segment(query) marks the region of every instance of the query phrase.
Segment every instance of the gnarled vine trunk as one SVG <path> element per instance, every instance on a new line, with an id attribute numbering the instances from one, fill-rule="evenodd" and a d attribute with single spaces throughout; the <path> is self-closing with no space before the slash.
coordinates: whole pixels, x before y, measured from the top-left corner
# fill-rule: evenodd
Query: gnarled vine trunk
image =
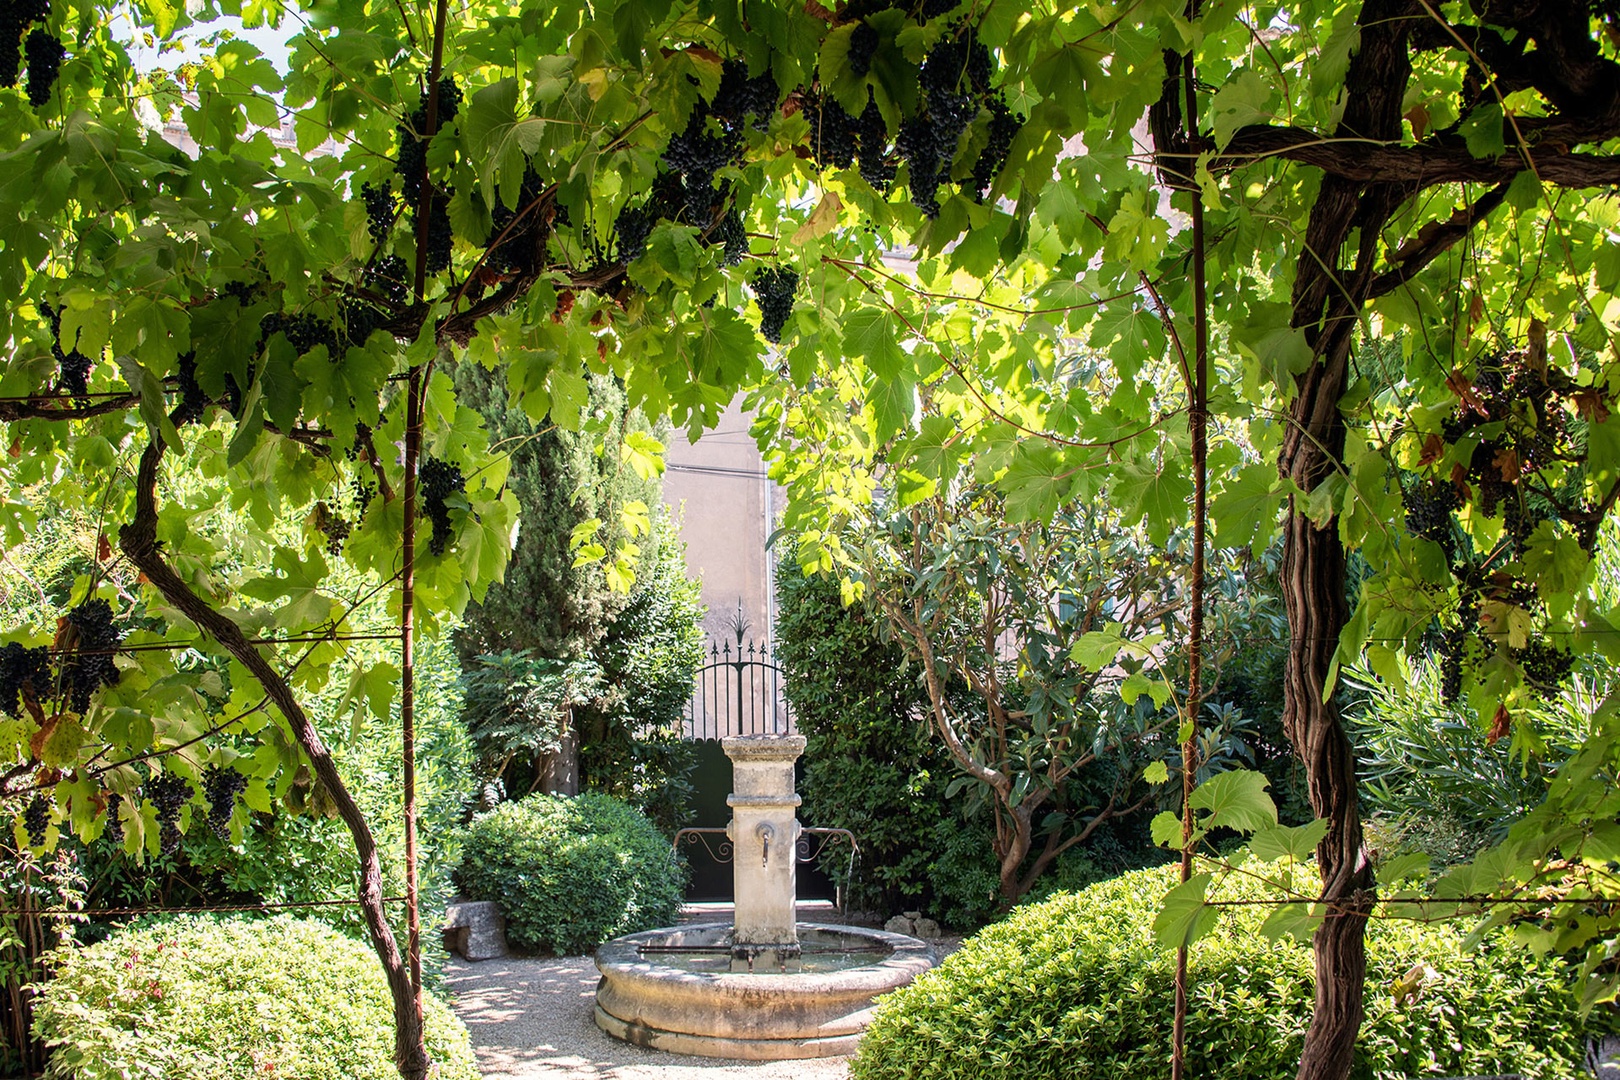
<path id="1" fill-rule="evenodd" d="M 1327 692 L 1334 654 L 1349 617 L 1345 555 L 1337 514 L 1318 525 L 1291 499 L 1286 528 L 1282 588 L 1290 635 L 1285 681 L 1284 728 L 1305 769 L 1312 810 L 1330 826 L 1317 851 L 1325 918 L 1313 937 L 1316 976 L 1315 1005 L 1297 1075 L 1298 1080 L 1347 1080 L 1362 1019 L 1366 959 L 1364 934 L 1373 899 L 1373 874 L 1363 843 L 1354 755 L 1335 698 Z M 1297 378 L 1280 464 L 1280 473 L 1308 493 L 1343 469 L 1346 430 L 1339 403 L 1348 384 L 1351 341 L 1378 272 L 1380 234 L 1394 211 L 1415 189 L 1410 183 L 1369 181 L 1325 175 L 1311 213 L 1292 295 L 1293 325 L 1305 332 L 1316 362 Z M 1347 73 L 1345 114 L 1334 135 L 1345 140 L 1399 141 L 1402 133 L 1402 100 L 1411 72 L 1407 38 L 1423 13 L 1418 0 L 1368 0 L 1359 16 L 1361 43 Z"/>
<path id="2" fill-rule="evenodd" d="M 327 747 L 286 679 L 250 641 L 234 621 L 199 597 L 163 557 L 157 539 L 156 484 L 164 447 L 160 438 L 154 438 L 143 452 L 136 481 L 136 513 L 119 534 L 119 548 L 169 602 L 247 668 L 285 719 L 353 837 L 361 868 L 358 898 L 371 941 L 380 959 L 392 999 L 395 1024 L 395 1062 L 403 1080 L 425 1080 L 430 1070 L 415 991 L 385 913 L 378 848 L 364 815 L 345 786 Z"/>

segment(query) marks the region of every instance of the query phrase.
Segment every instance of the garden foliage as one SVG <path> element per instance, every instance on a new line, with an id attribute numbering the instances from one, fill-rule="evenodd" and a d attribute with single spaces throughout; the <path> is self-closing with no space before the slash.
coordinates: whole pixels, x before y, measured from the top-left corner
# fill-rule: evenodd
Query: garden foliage
<path id="1" fill-rule="evenodd" d="M 610 937 L 671 924 L 679 912 L 686 870 L 648 818 L 616 798 L 589 792 L 572 798 L 539 794 L 501 805 L 473 819 L 456 879 L 466 896 L 498 902 L 507 920 L 507 938 L 513 946 L 532 952 L 571 955 L 588 952 Z"/>
<path id="2" fill-rule="evenodd" d="M 991 855 L 992 830 L 986 814 L 965 814 L 966 801 L 945 794 L 957 771 L 931 731 L 919 672 L 863 605 L 844 606 L 835 579 L 803 571 L 793 559 L 779 561 L 776 576 L 778 611 L 775 654 L 786 675 L 786 692 L 805 742 L 802 819 L 813 825 L 850 829 L 861 848 L 847 896 L 853 908 L 891 914 L 914 907 L 960 929 L 977 926 L 990 916 L 997 901 L 997 882 Z M 846 865 L 843 852 L 834 850 L 824 868 L 841 875 Z"/>
<path id="3" fill-rule="evenodd" d="M 1107 1080 L 1168 1077 L 1174 955 L 1152 941 L 1159 898 L 1175 879 L 1174 866 L 1140 871 L 1022 908 L 970 940 L 936 969 L 883 1000 L 852 1067 L 853 1080 L 974 1080 L 999 1075 L 1028 1080 Z M 1573 967 L 1557 959 L 1539 959 L 1495 934 L 1477 948 L 1462 948 L 1467 925 L 1378 920 L 1370 929 L 1367 1010 L 1353 1075 L 1364 1080 L 1403 1080 L 1413 1076 L 1516 1075 L 1542 1078 L 1571 1077 L 1583 1066 L 1585 1036 L 1614 1028 L 1609 1012 L 1579 1015 Z M 1294 1073 L 1312 1006 L 1312 966 L 1310 950 L 1291 940 L 1270 941 L 1260 930 L 1267 908 L 1234 908 L 1191 950 L 1187 1043 L 1191 1073 L 1235 1080 L 1271 1080 Z M 1211 897 L 1233 901 L 1265 899 L 1271 891 L 1239 872 L 1217 884 Z M 1251 865 L 1247 869 L 1281 877 L 1287 867 Z M 1311 868 L 1294 868 L 1303 883 Z"/>
<path id="4" fill-rule="evenodd" d="M 36 1011 L 36 1033 L 56 1047 L 47 1076 L 56 1080 L 127 1080 L 134 1077 L 161 1077 L 165 1080 L 383 1080 L 396 1076 L 390 995 L 372 949 L 320 923 L 291 919 L 220 919 L 177 917 L 122 931 L 95 945 L 61 951 L 54 979 L 44 984 Z M 426 1046 L 442 1080 L 478 1080 L 467 1030 L 442 1001 L 423 996 Z"/>
<path id="5" fill-rule="evenodd" d="M 681 722 L 692 693 L 694 673 L 703 661 L 701 585 L 687 574 L 684 545 L 669 514 L 659 509 L 653 515 L 651 533 L 641 540 L 635 583 L 626 602 L 591 652 L 602 679 L 598 692 L 574 711 L 574 719 L 580 738 L 579 755 L 582 784 L 588 789 L 619 797 L 647 814 L 668 836 L 687 823 L 694 761 L 692 746 L 680 738 Z"/>
<path id="6" fill-rule="evenodd" d="M 1309 776 L 1326 897 L 1349 914 L 1318 931 L 1322 1000 L 1304 1076 L 1343 1077 L 1357 1026 L 1362 918 L 1373 903 L 1352 754 L 1335 697 L 1339 667 L 1363 653 L 1377 671 L 1442 623 L 1459 695 L 1518 740 L 1525 706 L 1580 648 L 1614 648 L 1620 612 L 1590 597 L 1589 539 L 1620 497 L 1620 374 L 1614 366 L 1620 71 L 1616 4 L 1448 4 L 1414 0 L 1317 0 L 1243 7 L 1151 0 L 1076 5 L 562 1 L 514 17 L 508 5 L 337 5 L 285 23 L 292 44 L 272 59 L 217 17 L 221 5 L 136 0 L 40 10 L 22 91 L 0 91 L 0 331 L 9 355 L 0 378 L 0 536 L 19 543 L 44 500 L 103 509 L 90 585 L 57 610 L 140 652 L 59 649 L 73 691 L 10 709 L 0 729 L 5 789 L 29 797 L 17 827 L 34 848 L 102 834 L 112 804 L 131 853 L 159 850 L 206 808 L 175 785 L 210 765 L 241 770 L 252 800 L 308 766 L 345 817 L 372 897 L 381 893 L 373 839 L 302 700 L 350 668 L 333 634 L 360 632 L 350 571 L 387 590 L 403 563 L 423 630 L 481 599 L 504 571 L 517 509 L 503 456 L 445 371 L 464 356 L 502 374 L 529 419 L 590 430 L 589 381 L 619 379 L 631 403 L 697 432 L 749 384 L 798 528 L 838 567 L 840 522 L 886 484 L 906 506 L 968 478 L 997 492 L 1013 525 L 1048 523 L 1062 506 L 1109 505 L 1157 544 L 1187 521 L 1189 324 L 1206 299 L 1215 361 L 1209 511 L 1216 544 L 1262 550 L 1284 526 L 1283 594 L 1291 631 L 1284 724 Z M 1607 913 L 1606 761 L 1587 759 L 1514 857 L 1515 875 L 1577 864 Z M 1405 329 L 1402 381 L 1388 392 L 1363 382 L 1351 346 L 1367 324 Z M 373 904 L 367 920 L 399 1003 L 401 1072 L 423 1076 L 398 952 Z M 55 635 L 49 619 L 9 637 L 8 687 L 55 685 L 38 659 Z M 1618 932 L 1606 913 L 1560 943 L 1606 959 Z M 1371 572 L 1354 611 L 1344 602 L 1347 556 L 1359 549 Z M 223 5 L 255 28 L 287 13 L 274 1 Z M 207 528 L 221 504 L 250 511 L 245 536 Z M 320 540 L 289 541 L 287 527 L 324 501 Z M 1206 211 L 1207 250 L 1165 218 Z M 400 672 L 380 661 L 355 676 L 380 694 Z M 177 71 L 136 62 L 136 38 L 166 61 L 188 42 Z M 231 553 L 254 547 L 274 569 L 241 575 Z M 607 566 L 628 550 L 579 537 Z M 105 574 L 114 562 L 141 571 L 129 590 Z M 187 129 L 191 153 L 161 138 L 169 121 Z M 191 640 L 185 665 L 155 644 Z M 129 624 L 138 598 L 161 623 Z M 253 745 L 232 759 L 214 732 Z"/>

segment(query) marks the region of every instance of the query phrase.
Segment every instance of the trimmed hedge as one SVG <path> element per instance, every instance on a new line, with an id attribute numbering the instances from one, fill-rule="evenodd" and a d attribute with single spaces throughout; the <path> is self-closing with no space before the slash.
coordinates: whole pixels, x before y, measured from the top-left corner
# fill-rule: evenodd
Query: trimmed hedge
<path id="1" fill-rule="evenodd" d="M 1148 1080 L 1169 1075 L 1174 953 L 1153 944 L 1152 924 L 1159 900 L 1175 880 L 1174 866 L 1143 870 L 1023 908 L 973 938 L 940 966 L 882 1000 L 852 1067 L 852 1080 L 974 1080 L 995 1075 L 1034 1080 Z M 1529 1077 L 1568 1077 L 1580 1072 L 1586 1034 L 1613 1030 L 1613 1015 L 1592 1013 L 1590 1033 L 1577 1013 L 1575 969 L 1495 937 L 1476 951 L 1460 951 L 1465 925 L 1378 921 L 1370 926 L 1366 1008 L 1353 1076 L 1359 1079 L 1516 1073 Z M 1190 1074 L 1234 1080 L 1269 1080 L 1294 1074 L 1313 1004 L 1311 952 L 1294 942 L 1271 943 L 1257 932 L 1269 908 L 1227 908 L 1216 929 L 1192 947 L 1191 1006 L 1187 1032 Z M 1412 999 L 1397 1003 L 1391 988 L 1422 964 L 1434 970 Z M 1254 883 L 1232 877 L 1217 892 L 1223 900 L 1264 895 Z"/>
<path id="2" fill-rule="evenodd" d="M 267 920 L 179 917 L 116 933 L 94 946 L 60 950 L 56 977 L 42 985 L 35 1009 L 35 1034 L 54 1047 L 47 1074 L 51 1080 L 129 1080 L 148 1076 L 173 1080 L 395 1080 L 392 1004 L 375 952 L 323 924 L 285 917 Z M 479 1080 L 467 1030 L 441 1000 L 425 997 L 426 1046 L 442 1080 Z"/>
<path id="3" fill-rule="evenodd" d="M 531 952 L 570 955 L 588 952 L 609 938 L 673 923 L 679 911 L 685 882 L 685 866 L 673 854 L 669 843 L 643 814 L 612 796 L 588 793 L 573 797 L 537 794 L 498 807 L 473 819 L 456 879 L 466 896 L 498 902 L 507 920 L 507 938 L 514 947 Z"/>

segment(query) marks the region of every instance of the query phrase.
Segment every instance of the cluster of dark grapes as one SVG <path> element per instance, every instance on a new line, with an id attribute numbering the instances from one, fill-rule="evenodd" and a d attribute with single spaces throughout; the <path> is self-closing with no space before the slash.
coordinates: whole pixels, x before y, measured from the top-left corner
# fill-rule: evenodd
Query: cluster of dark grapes
<path id="1" fill-rule="evenodd" d="M 41 701 L 50 696 L 53 683 L 50 668 L 49 650 L 44 646 L 29 648 L 15 642 L 9 642 L 0 647 L 0 709 L 13 718 L 21 718 L 23 701 Z"/>
<path id="2" fill-rule="evenodd" d="M 1009 109 L 1001 95 L 992 93 L 993 57 L 971 28 L 949 31 L 925 57 L 916 75 L 922 92 L 920 110 L 902 120 L 891 151 L 889 127 L 869 90 L 868 102 L 858 117 L 850 115 L 830 93 L 812 90 L 802 97 L 802 109 L 811 132 L 810 154 L 822 169 L 845 169 L 858 162 L 862 177 L 875 189 L 885 193 L 896 175 L 896 158 L 907 163 L 911 201 L 930 218 L 940 213 L 939 188 L 952 180 L 954 160 L 964 131 L 983 114 L 986 118 L 986 144 L 974 160 L 970 176 L 960 182 L 961 191 L 982 202 L 1004 162 L 1024 120 Z M 878 34 L 863 20 L 851 33 L 849 61 L 853 74 L 866 75 L 879 41 Z M 956 3 L 923 5 L 922 18 L 932 18 L 956 8 Z M 861 5 L 859 11 L 885 10 L 900 4 Z M 841 11 L 841 19 L 857 17 L 855 4 Z"/>
<path id="3" fill-rule="evenodd" d="M 375 482 L 362 476 L 358 475 L 351 481 L 354 512 L 361 518 L 378 490 Z"/>
<path id="4" fill-rule="evenodd" d="M 1469 631 L 1460 625 L 1445 629 L 1439 644 L 1441 685 L 1442 698 L 1447 702 L 1457 702 L 1461 692 L 1464 655 L 1469 637 Z"/>
<path id="5" fill-rule="evenodd" d="M 37 108 L 47 103 L 50 99 L 52 89 L 58 77 L 61 63 L 66 54 L 65 48 L 56 37 L 43 29 L 35 28 L 28 36 L 25 43 L 28 77 L 26 91 L 31 105 Z"/>
<path id="6" fill-rule="evenodd" d="M 741 212 L 734 207 L 723 217 L 714 237 L 722 245 L 723 251 L 722 262 L 727 266 L 737 266 L 748 252 L 748 239 Z"/>
<path id="7" fill-rule="evenodd" d="M 846 169 L 854 163 L 857 153 L 857 123 L 830 94 L 808 93 L 803 98 L 801 110 L 810 128 L 810 152 L 818 166 L 824 169 Z M 883 135 L 886 150 L 887 132 L 885 127 Z"/>
<path id="8" fill-rule="evenodd" d="M 851 33 L 848 49 L 848 63 L 852 73 L 860 77 L 865 77 L 870 70 L 871 62 L 880 41 L 877 31 L 864 20 L 856 24 Z"/>
<path id="9" fill-rule="evenodd" d="M 38 847 L 44 844 L 51 814 L 51 800 L 42 793 L 36 793 L 30 800 L 23 813 L 22 822 L 31 846 Z"/>
<path id="10" fill-rule="evenodd" d="M 1005 163 L 1013 141 L 1023 126 L 1023 119 L 1012 112 L 1000 96 L 989 98 L 987 106 L 990 116 L 987 133 L 988 142 L 975 161 L 971 179 L 971 193 L 976 202 L 982 202 L 1001 167 Z"/>
<path id="11" fill-rule="evenodd" d="M 711 125 L 709 111 L 700 107 L 694 109 L 683 132 L 671 137 L 663 157 L 664 165 L 684 178 L 685 204 L 695 217 L 707 210 L 714 202 L 714 180 L 717 172 L 736 157 L 742 146 L 742 134 L 735 127 L 729 128 L 717 120 Z"/>
<path id="12" fill-rule="evenodd" d="M 194 352 L 187 352 L 179 357 L 177 386 L 180 394 L 180 401 L 171 418 L 176 425 L 182 425 L 193 422 L 201 418 L 207 408 L 208 400 L 197 379 L 197 369 Z"/>
<path id="13" fill-rule="evenodd" d="M 765 267 L 756 273 L 751 281 L 761 312 L 761 333 L 771 343 L 780 343 L 782 330 L 792 310 L 794 294 L 800 277 L 797 272 L 787 267 Z"/>
<path id="14" fill-rule="evenodd" d="M 1452 528 L 1452 514 L 1459 506 L 1458 492 L 1455 484 L 1444 480 L 1418 480 L 1403 492 L 1406 526 L 1411 533 L 1431 540 L 1441 545 L 1449 557 L 1455 552 L 1455 540 Z"/>
<path id="15" fill-rule="evenodd" d="M 33 23 L 43 21 L 49 16 L 49 0 L 0 0 L 0 86 L 8 88 L 16 86 L 21 60 L 21 40 L 23 32 Z"/>
<path id="16" fill-rule="evenodd" d="M 452 535 L 450 513 L 446 500 L 453 494 L 464 490 L 465 480 L 459 467 L 443 460 L 429 457 L 422 461 L 419 471 L 419 480 L 421 488 L 422 513 L 431 519 L 433 528 L 430 540 L 430 549 L 435 556 L 443 554 Z"/>
<path id="17" fill-rule="evenodd" d="M 58 658 L 60 680 L 65 692 L 68 705 L 76 713 L 83 714 L 88 708 L 92 695 L 102 687 L 117 684 L 120 676 L 113 657 L 124 636 L 114 624 L 110 605 L 105 599 L 93 598 L 72 609 L 65 618 L 74 631 L 72 648 L 61 653 Z"/>
<path id="18" fill-rule="evenodd" d="M 353 463 L 368 455 L 367 446 L 373 431 L 370 426 L 363 422 L 356 422 L 354 441 L 345 449 L 345 460 Z"/>
<path id="19" fill-rule="evenodd" d="M 406 203 L 412 213 L 413 227 L 420 212 L 427 140 L 421 136 L 427 126 L 428 90 L 423 90 L 418 107 L 398 128 L 400 147 L 397 169 Z M 435 188 L 427 225 L 426 267 L 429 273 L 441 272 L 449 267 L 453 242 L 453 231 L 448 212 L 448 204 L 453 191 Z M 446 76 L 438 85 L 437 124 L 441 130 L 458 116 L 462 93 L 452 77 Z"/>
<path id="20" fill-rule="evenodd" d="M 632 262 L 644 253 L 646 240 L 654 226 L 661 220 L 679 218 L 685 211 L 685 189 L 680 175 L 672 172 L 664 172 L 659 174 L 646 201 L 638 206 L 626 206 L 619 214 L 614 226 L 615 240 L 618 258 L 625 263 Z"/>
<path id="21" fill-rule="evenodd" d="M 768 130 L 770 120 L 778 111 L 781 95 L 774 77 L 768 68 L 758 76 L 749 76 L 746 63 L 736 58 L 723 62 L 722 77 L 713 100 L 709 105 L 709 113 L 718 118 L 727 129 L 734 130 L 745 122 L 751 122 L 755 129 L 762 132 Z"/>
<path id="22" fill-rule="evenodd" d="M 156 809 L 160 830 L 160 848 L 163 854 L 171 854 L 178 849 L 181 839 L 179 820 L 181 809 L 193 796 L 193 788 L 187 780 L 173 773 L 163 772 L 150 777 L 144 785 L 146 795 Z"/>
<path id="23" fill-rule="evenodd" d="M 74 398 L 82 399 L 88 395 L 88 379 L 93 366 L 91 360 L 76 349 L 65 353 L 61 345 L 61 310 L 47 303 L 42 305 L 42 311 L 50 322 L 52 333 L 52 350 L 59 367 L 59 385 L 70 393 Z"/>
<path id="24" fill-rule="evenodd" d="M 1459 403 L 1438 434 L 1443 445 L 1475 440 L 1465 463 L 1455 466 L 1450 477 L 1415 481 L 1403 493 L 1408 531 L 1442 546 L 1460 599 L 1438 642 L 1442 691 L 1447 700 L 1456 700 L 1470 656 L 1492 656 L 1498 644 L 1479 631 L 1479 615 L 1486 600 L 1504 603 L 1531 613 L 1534 623 L 1544 620 L 1545 610 L 1533 585 L 1504 569 L 1501 555 L 1516 556 L 1539 525 L 1551 521 L 1571 532 L 1589 555 L 1594 550 L 1601 511 L 1584 500 L 1580 484 L 1557 481 L 1560 473 L 1578 469 L 1585 456 L 1584 434 L 1572 421 L 1572 398 L 1581 390 L 1565 375 L 1528 349 L 1487 356 L 1478 362 L 1472 382 L 1458 390 Z M 1505 650 L 1533 687 L 1552 691 L 1566 679 L 1574 661 L 1569 651 L 1535 635 L 1522 647 Z M 1480 556 L 1467 547 L 1464 534 L 1454 527 L 1454 515 L 1466 508 L 1483 518 L 1501 518 L 1504 550 Z"/>
<path id="25" fill-rule="evenodd" d="M 410 294 L 410 279 L 409 268 L 405 260 L 397 255 L 389 254 L 376 259 L 364 272 L 362 279 L 364 285 L 395 307 L 405 306 Z"/>
<path id="26" fill-rule="evenodd" d="M 515 227 L 514 220 L 539 200 L 548 186 L 530 167 L 525 173 L 518 196 L 516 209 L 508 208 L 502 199 L 495 198 L 492 210 L 492 241 L 505 235 L 490 251 L 485 265 L 497 271 L 515 273 L 531 273 L 537 270 L 543 261 L 549 228 L 538 213 L 531 209 Z"/>
<path id="27" fill-rule="evenodd" d="M 919 83 L 923 91 L 923 109 L 903 122 L 896 141 L 896 151 L 907 163 L 912 202 L 930 218 L 939 214 L 938 188 L 949 179 L 961 134 L 984 108 L 990 111 L 990 140 L 973 165 L 970 193 L 980 200 L 1003 164 L 1012 140 L 1024 122 L 1008 110 L 1003 100 L 989 93 L 994 64 L 990 53 L 971 29 L 942 38 L 926 57 L 919 72 Z"/>
<path id="28" fill-rule="evenodd" d="M 391 234 L 398 212 L 398 202 L 391 184 L 375 184 L 366 182 L 361 185 L 360 194 L 367 217 L 368 233 L 375 244 L 384 244 Z"/>
<path id="29" fill-rule="evenodd" d="M 426 132 L 429 92 L 425 88 L 420 95 L 418 107 L 408 118 L 397 126 L 400 146 L 397 168 L 407 206 L 414 207 L 419 204 L 426 157 L 427 141 L 423 136 Z M 437 110 L 437 123 L 441 130 L 457 116 L 462 98 L 462 94 L 453 77 L 447 76 L 440 81 Z"/>
<path id="30" fill-rule="evenodd" d="M 331 322 L 313 315 L 298 314 L 278 316 L 273 315 L 266 318 L 265 323 L 273 325 L 283 333 L 296 352 L 301 356 L 320 346 L 325 346 L 332 357 L 337 358 L 339 351 L 339 335 Z"/>
<path id="31" fill-rule="evenodd" d="M 236 796 L 247 788 L 247 778 L 237 770 L 214 765 L 205 768 L 203 775 L 203 792 L 208 804 L 208 824 L 218 838 L 228 839 L 230 834 L 230 822 L 234 812 Z"/>
<path id="32" fill-rule="evenodd" d="M 888 155 L 888 132 L 887 125 L 869 89 L 867 105 L 853 127 L 860 176 L 879 193 L 886 193 L 898 170 Z"/>
<path id="33" fill-rule="evenodd" d="M 335 513 L 325 501 L 318 501 L 313 512 L 315 529 L 327 538 L 325 546 L 328 553 L 335 556 L 341 554 L 343 544 L 352 531 L 352 523 L 347 519 Z"/>
<path id="34" fill-rule="evenodd" d="M 339 304 L 339 338 L 345 347 L 363 345 L 375 330 L 387 325 L 389 320 L 386 314 L 374 305 L 358 299 L 346 299 Z M 334 362 L 341 355 L 335 351 L 332 355 Z"/>
<path id="35" fill-rule="evenodd" d="M 122 845 L 124 838 L 124 826 L 120 812 L 123 801 L 123 796 L 114 792 L 108 794 L 106 802 L 106 820 L 105 833 L 115 845 Z"/>
<path id="36" fill-rule="evenodd" d="M 723 62 L 721 79 L 711 102 L 698 101 L 683 131 L 671 138 L 663 158 L 664 165 L 645 203 L 624 207 L 615 222 L 614 239 L 618 260 L 627 263 L 642 256 L 648 234 L 660 220 L 681 221 L 711 229 L 709 241 L 722 245 L 727 265 L 733 265 L 745 255 L 747 243 L 739 208 L 734 206 L 721 214 L 732 194 L 730 184 L 716 184 L 716 173 L 736 159 L 743 147 L 746 127 L 764 131 L 779 109 L 782 94 L 769 70 L 751 78 L 745 62 L 733 59 Z"/>
<path id="37" fill-rule="evenodd" d="M 448 198 L 439 198 L 434 201 L 429 216 L 427 241 L 426 264 L 428 274 L 440 273 L 450 268 L 453 249 L 454 231 L 448 212 Z"/>
<path id="38" fill-rule="evenodd" d="M 1512 650 L 1513 659 L 1520 665 L 1526 679 L 1531 685 L 1543 690 L 1554 691 L 1567 679 L 1573 667 L 1574 657 L 1570 653 L 1558 648 L 1544 638 L 1536 638 L 1528 641 L 1524 648 Z"/>

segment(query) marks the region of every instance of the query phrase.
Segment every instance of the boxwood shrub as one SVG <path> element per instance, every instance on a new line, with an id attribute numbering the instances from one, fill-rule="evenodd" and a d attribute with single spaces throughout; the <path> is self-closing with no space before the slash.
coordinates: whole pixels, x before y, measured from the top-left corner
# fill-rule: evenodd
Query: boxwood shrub
<path id="1" fill-rule="evenodd" d="M 882 1000 L 852 1067 L 852 1080 L 965 1080 L 1005 1075 L 1026 1080 L 1145 1080 L 1168 1076 L 1174 954 L 1155 945 L 1151 928 L 1158 901 L 1174 881 L 1174 866 L 1140 871 L 1022 908 L 970 940 L 938 968 Z M 1366 1007 L 1354 1075 L 1359 1078 L 1516 1074 L 1528 1077 L 1566 1077 L 1579 1074 L 1587 1035 L 1614 1029 L 1612 1014 L 1593 1013 L 1584 1023 L 1577 1013 L 1575 969 L 1497 938 L 1470 952 L 1459 948 L 1469 926 L 1376 920 L 1369 929 Z M 1194 944 L 1191 956 L 1191 1006 L 1186 1039 L 1191 1075 L 1221 1076 L 1224 1080 L 1269 1080 L 1294 1074 L 1313 1004 L 1311 952 L 1295 942 L 1272 943 L 1257 932 L 1268 908 L 1226 908 L 1216 930 Z M 1223 900 L 1261 896 L 1258 886 L 1232 877 L 1220 887 Z M 1396 982 L 1411 971 L 1424 972 L 1417 993 L 1396 1001 Z"/>
<path id="2" fill-rule="evenodd" d="M 473 819 L 456 879 L 466 896 L 498 902 L 507 920 L 507 938 L 512 945 L 525 951 L 566 955 L 588 952 L 611 937 L 673 923 L 678 913 L 685 882 L 685 866 L 672 853 L 670 843 L 643 814 L 616 798 L 591 792 L 574 797 L 536 795 L 505 804 Z"/>
<path id="3" fill-rule="evenodd" d="M 289 918 L 265 919 L 178 917 L 115 933 L 94 946 L 61 949 L 56 976 L 42 985 L 35 1011 L 35 1034 L 53 1047 L 47 1073 L 49 1080 L 129 1080 L 154 1076 L 172 1080 L 391 1080 L 395 1077 L 392 1004 L 377 957 L 368 946 L 320 923 Z M 429 995 L 424 1002 L 427 1046 L 441 1080 L 479 1080 L 467 1030 L 444 1003 Z"/>

